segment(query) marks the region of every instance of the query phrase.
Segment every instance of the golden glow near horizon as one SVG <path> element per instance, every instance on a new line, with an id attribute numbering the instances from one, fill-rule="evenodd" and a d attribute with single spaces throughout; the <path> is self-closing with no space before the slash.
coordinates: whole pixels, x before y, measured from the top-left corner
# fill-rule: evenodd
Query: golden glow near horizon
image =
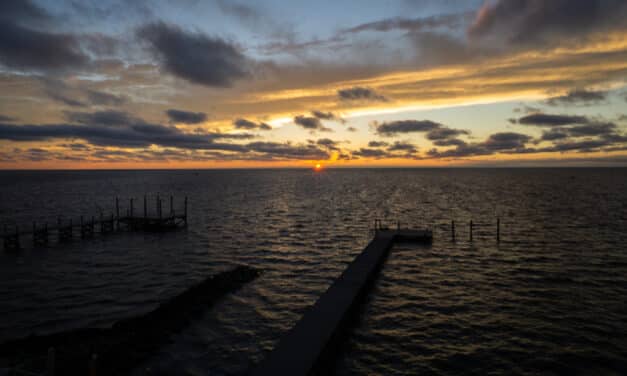
<path id="1" fill-rule="evenodd" d="M 560 163 L 627 163 L 627 34 L 622 26 L 602 25 L 589 31 L 551 32 L 520 45 L 503 38 L 516 23 L 500 25 L 485 41 L 467 33 L 472 24 L 463 25 L 457 34 L 437 30 L 429 32 L 370 29 L 373 15 L 354 14 L 371 33 L 338 34 L 328 40 L 314 39 L 301 46 L 259 35 L 271 48 L 285 48 L 275 56 L 246 45 L 251 39 L 241 38 L 241 56 L 213 57 L 211 49 L 194 51 L 194 57 L 207 63 L 207 69 L 183 65 L 173 68 L 162 60 L 136 59 L 133 45 L 117 60 L 91 54 L 84 59 L 97 59 L 90 65 L 65 70 L 36 61 L 32 71 L 1 65 L 12 60 L 0 50 L 0 87 L 7 89 L 0 97 L 0 168 L 167 168 L 312 167 L 318 171 L 324 167 L 487 165 L 497 164 Z M 161 25 L 163 35 L 176 34 L 177 39 L 195 46 L 205 40 L 183 27 L 171 28 Z M 394 59 L 377 59 L 390 53 L 387 45 L 400 49 L 435 37 L 435 43 L 410 50 Z M 517 121 L 535 113 L 546 117 L 538 124 Z M 146 44 L 156 55 L 169 53 L 147 39 Z M 200 34 L 213 35 L 183 13 Z M 402 45 L 393 31 L 406 31 Z M 392 124 L 393 131 L 381 131 L 379 127 Z M 415 14 L 416 23 L 430 16 Z M 435 123 L 442 133 L 429 133 Z M 483 5 L 484 18 L 493 14 Z M 372 45 L 373 52 L 358 46 Z M 227 64 L 214 70 L 211 64 Z M 303 45 L 311 54 L 301 54 Z M 494 18 L 488 29 L 500 21 Z"/>

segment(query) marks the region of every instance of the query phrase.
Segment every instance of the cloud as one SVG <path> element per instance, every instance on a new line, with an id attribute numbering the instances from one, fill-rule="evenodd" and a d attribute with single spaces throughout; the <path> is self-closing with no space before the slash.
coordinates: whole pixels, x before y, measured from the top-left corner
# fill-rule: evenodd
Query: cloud
<path id="1" fill-rule="evenodd" d="M 321 122 L 319 118 L 315 117 L 308 117 L 303 115 L 299 115 L 293 118 L 294 123 L 306 129 L 314 131 L 331 131 L 331 129 L 324 126 Z"/>
<path id="2" fill-rule="evenodd" d="M 40 26 L 50 21 L 51 17 L 46 12 L 29 1 L 11 0 L 5 0 L 0 3 L 0 64 L 8 68 L 20 71 L 60 71 L 85 67 L 90 61 L 89 57 L 81 50 L 79 40 L 76 36 L 69 34 L 45 32 L 34 29 L 29 24 Z"/>
<path id="3" fill-rule="evenodd" d="M 617 129 L 617 125 L 613 123 L 592 123 L 588 124 L 575 126 L 555 128 L 543 133 L 539 141 L 554 141 L 580 137 L 595 136 L 611 136 L 616 134 Z"/>
<path id="4" fill-rule="evenodd" d="M 250 130 L 254 129 L 265 130 L 271 130 L 272 128 L 271 126 L 266 123 L 262 122 L 257 123 L 243 118 L 237 118 L 233 123 L 234 127 L 238 129 L 246 129 Z"/>
<path id="5" fill-rule="evenodd" d="M 175 123 L 190 124 L 197 124 L 205 122 L 207 119 L 207 114 L 202 112 L 192 112 L 174 109 L 167 109 L 166 113 L 170 120 Z"/>
<path id="6" fill-rule="evenodd" d="M 326 147 L 332 150 L 338 150 L 338 142 L 328 138 L 321 138 L 323 139 L 318 139 L 316 142 L 317 145 L 321 146 Z"/>
<path id="7" fill-rule="evenodd" d="M 2 115 L 0 115 L 0 122 L 12 122 L 16 121 L 16 118 L 11 117 Z"/>
<path id="8" fill-rule="evenodd" d="M 512 132 L 503 132 L 490 135 L 481 145 L 487 149 L 495 151 L 516 149 L 524 147 L 526 143 L 530 141 L 532 137 L 528 135 Z"/>
<path id="9" fill-rule="evenodd" d="M 353 152 L 352 155 L 358 157 L 372 158 L 376 158 L 376 159 L 388 157 L 389 155 L 390 154 L 385 151 L 380 149 L 364 148 L 360 148 L 359 150 Z"/>
<path id="10" fill-rule="evenodd" d="M 87 97 L 90 103 L 94 105 L 111 106 L 121 106 L 127 102 L 127 98 L 123 96 L 120 96 L 100 91 L 92 90 L 87 90 Z"/>
<path id="11" fill-rule="evenodd" d="M 524 146 L 533 139 L 531 136 L 513 132 L 500 132 L 490 135 L 484 142 L 470 144 L 460 140 L 454 139 L 449 141 L 455 141 L 455 148 L 442 151 L 434 148 L 427 152 L 427 156 L 434 158 L 459 158 L 473 156 L 489 155 L 501 152 L 510 153 L 523 153 L 531 151 Z M 452 144 L 442 146 L 452 146 Z"/>
<path id="12" fill-rule="evenodd" d="M 498 0 L 494 2 L 487 2 L 478 12 L 474 22 L 468 31 L 469 36 L 476 39 L 481 38 L 516 45 L 544 45 L 567 40 L 575 40 L 589 34 L 619 29 L 624 30 L 626 25 L 624 21 L 627 16 L 627 3 L 623 0 Z"/>
<path id="13" fill-rule="evenodd" d="M 61 93 L 57 92 L 48 91 L 47 93 L 49 98 L 59 103 L 72 107 L 87 107 L 87 103 L 84 102 L 76 99 L 74 99 Z"/>
<path id="14" fill-rule="evenodd" d="M 370 141 L 368 144 L 368 146 L 372 148 L 385 147 L 389 145 L 389 143 L 382 141 Z"/>
<path id="15" fill-rule="evenodd" d="M 345 123 L 345 120 L 336 114 L 332 112 L 327 112 L 316 110 L 312 110 L 311 112 L 312 116 L 322 120 L 336 120 L 342 123 Z"/>
<path id="16" fill-rule="evenodd" d="M 602 102 L 606 100 L 608 92 L 604 91 L 590 91 L 583 89 L 579 89 L 571 91 L 564 95 L 560 96 L 554 97 L 547 99 L 546 103 L 551 106 L 557 106 L 562 105 L 566 106 L 571 105 L 586 105 L 597 104 Z"/>
<path id="17" fill-rule="evenodd" d="M 337 93 L 340 99 L 350 101 L 380 101 L 384 102 L 388 99 L 377 93 L 373 90 L 365 87 L 356 86 L 351 88 L 343 89 L 338 90 Z"/>
<path id="18" fill-rule="evenodd" d="M 259 142 L 249 143 L 247 146 L 251 151 L 258 152 L 277 157 L 288 159 L 300 159 L 313 160 L 328 159 L 331 155 L 326 151 L 321 149 L 314 145 L 296 145 L 289 143 L 267 142 Z"/>
<path id="19" fill-rule="evenodd" d="M 465 13 L 463 14 L 447 14 L 418 18 L 407 18 L 397 17 L 384 19 L 372 22 L 364 23 L 342 30 L 341 33 L 358 33 L 367 31 L 384 32 L 397 30 L 412 31 L 419 31 L 427 29 L 434 29 L 438 28 L 455 29 L 464 24 L 472 15 L 472 13 Z"/>
<path id="20" fill-rule="evenodd" d="M 518 119 L 518 124 L 525 125 L 543 127 L 548 127 L 561 126 L 573 124 L 585 124 L 589 123 L 589 119 L 584 116 L 562 115 L 556 115 L 540 113 L 536 113 L 534 114 L 528 115 Z"/>
<path id="21" fill-rule="evenodd" d="M 193 83 L 216 87 L 230 87 L 236 80 L 247 76 L 249 72 L 249 61 L 236 47 L 219 38 L 214 38 L 198 33 L 188 32 L 174 25 L 169 25 L 162 22 L 158 22 L 143 26 L 138 31 L 138 35 L 147 42 L 160 60 L 163 67 L 172 74 Z"/>
<path id="22" fill-rule="evenodd" d="M 380 135 L 385 136 L 394 136 L 400 133 L 427 132 L 443 127 L 442 124 L 438 123 L 428 120 L 398 120 L 400 121 L 395 121 L 384 123 L 377 125 L 376 130 Z"/>
<path id="23" fill-rule="evenodd" d="M 396 141 L 391 145 L 387 147 L 387 151 L 392 152 L 396 152 L 401 151 L 410 154 L 416 153 L 419 149 L 414 145 L 410 143 L 406 142 L 402 142 Z"/>
<path id="24" fill-rule="evenodd" d="M 10 22 L 18 20 L 22 22 L 30 23 L 35 22 L 46 22 L 50 19 L 50 15 L 46 11 L 32 3 L 30 0 L 3 0 L 0 4 L 0 22 Z"/>
<path id="25" fill-rule="evenodd" d="M 154 145 L 190 149 L 219 150 L 246 151 L 245 147 L 239 144 L 219 143 L 215 141 L 223 139 L 242 140 L 253 138 L 251 134 L 233 134 L 212 132 L 204 133 L 184 133 L 176 127 L 150 123 L 123 112 L 115 111 L 100 111 L 93 113 L 67 112 L 66 116 L 70 123 L 41 125 L 35 124 L 10 124 L 0 123 L 0 139 L 15 141 L 43 141 L 55 139 L 82 139 L 93 145 L 136 148 Z"/>
<path id="26" fill-rule="evenodd" d="M 441 140 L 453 138 L 460 135 L 467 135 L 471 133 L 466 130 L 456 129 L 444 127 L 440 127 L 434 129 L 430 131 L 426 134 L 426 138 L 433 141 L 436 140 Z"/>

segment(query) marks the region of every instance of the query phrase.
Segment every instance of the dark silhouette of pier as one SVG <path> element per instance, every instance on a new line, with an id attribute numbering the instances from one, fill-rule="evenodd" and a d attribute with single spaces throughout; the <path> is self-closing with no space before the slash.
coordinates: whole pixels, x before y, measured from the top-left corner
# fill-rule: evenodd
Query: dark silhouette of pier
<path id="1" fill-rule="evenodd" d="M 399 223 L 395 229 L 385 228 L 380 221 L 376 220 L 373 239 L 361 253 L 352 261 L 341 275 L 317 301 L 314 305 L 310 307 L 292 329 L 288 331 L 275 347 L 251 374 L 256 376 L 287 375 L 295 376 L 311 374 L 324 360 L 327 353 L 332 346 L 343 324 L 348 318 L 351 311 L 366 291 L 370 281 L 376 277 L 377 273 L 395 242 L 407 242 L 428 243 L 432 242 L 432 231 L 427 229 L 421 230 L 401 229 Z"/>
<path id="2" fill-rule="evenodd" d="M 33 221 L 32 228 L 26 230 L 16 225 L 11 230 L 5 223 L 2 234 L 4 250 L 13 251 L 21 249 L 24 238 L 30 238 L 34 246 L 46 246 L 55 236 L 59 243 L 71 241 L 76 237 L 83 239 L 92 238 L 96 233 L 104 235 L 121 231 L 137 231 L 164 232 L 187 226 L 188 214 L 188 198 L 184 198 L 182 211 L 176 212 L 174 204 L 174 196 L 169 196 L 169 211 L 163 212 L 163 199 L 158 195 L 155 200 L 155 214 L 148 215 L 148 197 L 143 196 L 143 212 L 136 213 L 134 198 L 130 198 L 126 214 L 120 215 L 120 200 L 115 197 L 115 213 L 106 216 L 101 213 L 96 220 L 95 216 L 88 217 L 80 216 L 79 221 L 65 220 L 58 217 L 56 225 L 51 226 L 46 223 L 37 223 Z"/>

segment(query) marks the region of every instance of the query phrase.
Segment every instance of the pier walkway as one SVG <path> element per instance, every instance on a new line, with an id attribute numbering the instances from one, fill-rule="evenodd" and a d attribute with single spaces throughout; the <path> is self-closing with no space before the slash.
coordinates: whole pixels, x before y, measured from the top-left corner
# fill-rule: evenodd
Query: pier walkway
<path id="1" fill-rule="evenodd" d="M 274 349 L 259 365 L 251 374 L 256 376 L 275 375 L 308 375 L 314 371 L 318 362 L 324 358 L 325 350 L 331 345 L 351 310 L 357 303 L 360 297 L 364 294 L 369 282 L 374 279 L 380 267 L 393 245 L 396 241 L 429 243 L 432 239 L 432 232 L 428 230 L 383 229 L 377 221 L 374 238 L 360 254 L 352 261 L 341 275 L 317 301 L 314 305 L 310 307 L 296 324 L 279 342 Z"/>

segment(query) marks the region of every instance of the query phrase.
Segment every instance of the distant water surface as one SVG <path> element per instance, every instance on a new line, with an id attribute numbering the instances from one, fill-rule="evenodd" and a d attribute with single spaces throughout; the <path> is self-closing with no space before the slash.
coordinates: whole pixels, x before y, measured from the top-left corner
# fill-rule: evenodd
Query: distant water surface
<path id="1" fill-rule="evenodd" d="M 152 212 L 157 192 L 166 199 L 174 194 L 176 211 L 182 209 L 182 196 L 189 195 L 189 229 L 169 234 L 120 234 L 34 249 L 30 246 L 17 254 L 0 252 L 0 341 L 84 326 L 106 326 L 121 318 L 144 312 L 207 276 L 236 264 L 249 264 L 263 269 L 262 277 L 224 299 L 173 339 L 172 343 L 135 372 L 143 375 L 145 368 L 188 374 L 243 374 L 259 361 L 366 245 L 374 217 L 413 226 L 432 226 L 435 238 L 431 247 L 402 245 L 394 248 L 347 336 L 337 360 L 336 373 L 402 375 L 425 374 L 577 374 L 623 374 L 627 368 L 627 205 L 627 169 L 363 169 L 322 171 L 283 170 L 0 172 L 0 223 L 30 228 L 33 221 L 55 223 L 61 213 L 65 219 L 113 213 L 115 196 L 119 196 L 125 212 L 129 198 L 135 198 L 136 210 L 141 210 L 142 196 L 147 192 Z M 502 243 L 494 242 L 495 217 L 502 217 Z M 468 220 L 477 223 L 473 244 L 468 241 Z M 452 243 L 448 225 L 455 218 L 458 238 Z"/>

